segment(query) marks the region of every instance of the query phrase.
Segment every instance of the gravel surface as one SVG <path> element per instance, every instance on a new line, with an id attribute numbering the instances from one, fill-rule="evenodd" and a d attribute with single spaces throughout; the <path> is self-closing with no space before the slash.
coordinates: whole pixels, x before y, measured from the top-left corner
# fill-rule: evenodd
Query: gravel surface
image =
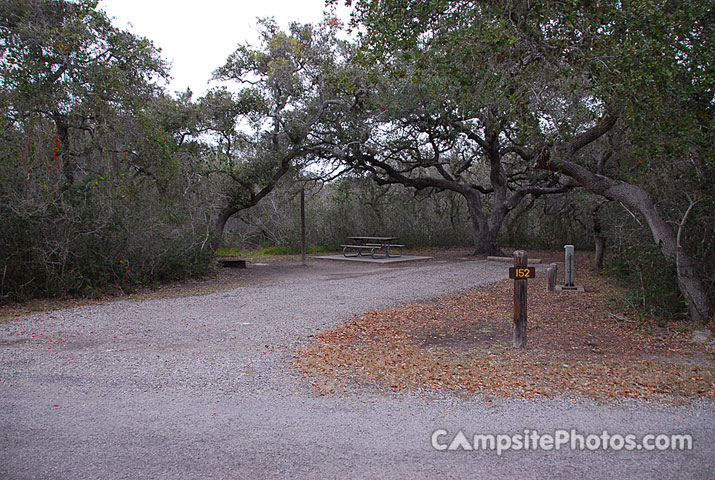
<path id="1" fill-rule="evenodd" d="M 450 395 L 383 394 L 368 388 L 321 397 L 291 364 L 295 350 L 321 332 L 366 311 L 425 299 L 506 278 L 507 266 L 496 262 L 454 259 L 393 266 L 379 266 L 314 260 L 306 268 L 295 262 L 253 266 L 240 273 L 250 285 L 205 295 L 107 303 L 28 316 L 0 325 L 0 479 L 383 478 L 571 478 L 715 478 L 715 407 L 711 401 L 678 407 L 640 402 L 606 405 L 564 399 L 507 401 L 487 396 L 466 398 Z M 438 440 L 448 444 L 461 429 L 470 441 L 474 434 L 518 434 L 527 429 L 547 433 L 566 428 L 589 434 L 691 434 L 695 445 L 691 451 L 582 451 L 563 448 L 557 451 L 436 451 L 431 444 L 432 433 L 440 428 L 449 432 Z"/>

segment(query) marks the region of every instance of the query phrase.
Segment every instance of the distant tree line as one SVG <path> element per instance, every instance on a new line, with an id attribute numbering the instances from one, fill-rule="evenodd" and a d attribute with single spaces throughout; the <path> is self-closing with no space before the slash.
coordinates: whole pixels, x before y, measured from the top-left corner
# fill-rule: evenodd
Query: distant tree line
<path id="1" fill-rule="evenodd" d="M 261 20 L 259 46 L 240 45 L 213 74 L 226 85 L 195 99 L 192 92 L 166 93 L 167 66 L 150 40 L 116 28 L 94 0 L 12 0 L 0 4 L 0 205 L 0 299 L 8 301 L 42 295 L 77 295 L 182 277 L 210 270 L 214 251 L 226 240 L 247 245 L 296 244 L 296 190 L 307 187 L 311 241 L 331 245 L 354 233 L 393 233 L 413 245 L 471 244 L 476 254 L 502 255 L 501 245 L 558 246 L 566 241 L 590 248 L 595 237 L 613 253 L 610 264 L 622 277 L 636 279 L 637 302 L 654 311 L 685 312 L 697 323 L 712 320 L 713 276 L 713 131 L 715 96 L 713 65 L 713 10 L 707 1 L 577 2 L 509 2 L 454 0 L 359 0 L 353 3 L 354 40 L 341 36 L 341 24 L 328 13 L 320 25 L 293 24 L 285 31 L 272 20 Z"/>

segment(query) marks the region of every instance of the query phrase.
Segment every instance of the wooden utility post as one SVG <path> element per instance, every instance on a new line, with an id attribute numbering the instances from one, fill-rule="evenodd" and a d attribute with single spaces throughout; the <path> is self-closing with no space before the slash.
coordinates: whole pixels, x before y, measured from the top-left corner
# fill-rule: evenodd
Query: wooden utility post
<path id="1" fill-rule="evenodd" d="M 557 263 L 551 263 L 546 272 L 547 277 L 546 290 L 548 292 L 554 292 L 556 287 L 557 275 Z"/>
<path id="2" fill-rule="evenodd" d="M 304 186 L 301 187 L 300 198 L 301 224 L 301 248 L 302 264 L 303 266 L 307 265 L 306 260 L 306 233 L 305 210 L 305 191 Z"/>
<path id="3" fill-rule="evenodd" d="M 513 332 L 513 344 L 514 348 L 526 349 L 527 345 L 527 281 L 528 275 L 525 277 L 519 274 L 522 268 L 527 268 L 528 262 L 528 256 L 526 251 L 518 250 L 513 253 L 514 266 L 516 273 L 514 277 L 514 310 L 513 319 L 514 323 Z"/>

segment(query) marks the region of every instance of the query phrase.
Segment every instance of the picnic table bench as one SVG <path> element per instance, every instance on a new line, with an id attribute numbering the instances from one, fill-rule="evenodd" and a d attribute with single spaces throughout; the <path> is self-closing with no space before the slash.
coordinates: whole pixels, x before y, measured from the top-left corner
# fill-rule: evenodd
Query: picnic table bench
<path id="1" fill-rule="evenodd" d="M 393 258 L 402 256 L 402 250 L 406 245 L 394 243 L 398 237 L 382 237 L 357 236 L 348 238 L 352 243 L 341 245 L 344 257 L 353 257 L 368 256 L 362 252 L 369 252 L 369 256 L 373 258 Z M 391 249 L 399 249 L 399 254 L 391 254 Z M 348 251 L 357 251 L 353 254 L 348 254 Z M 382 251 L 383 253 L 378 253 Z"/>

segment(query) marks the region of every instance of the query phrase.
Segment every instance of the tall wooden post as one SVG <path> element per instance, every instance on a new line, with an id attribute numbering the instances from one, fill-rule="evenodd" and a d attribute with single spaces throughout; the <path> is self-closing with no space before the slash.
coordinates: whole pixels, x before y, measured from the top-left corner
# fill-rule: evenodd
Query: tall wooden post
<path id="1" fill-rule="evenodd" d="M 554 292 L 556 286 L 557 276 L 557 263 L 551 263 L 546 272 L 547 277 L 546 290 L 548 292 Z"/>
<path id="2" fill-rule="evenodd" d="M 307 265 L 306 260 L 306 233 L 305 210 L 305 192 L 304 187 L 301 187 L 300 198 L 301 224 L 301 247 L 302 265 Z"/>
<path id="3" fill-rule="evenodd" d="M 527 278 L 514 278 L 514 310 L 513 319 L 514 323 L 513 336 L 513 347 L 518 348 L 525 349 L 527 345 Z M 526 251 L 518 250 L 513 253 L 514 267 L 526 267 L 528 264 L 528 256 Z"/>

